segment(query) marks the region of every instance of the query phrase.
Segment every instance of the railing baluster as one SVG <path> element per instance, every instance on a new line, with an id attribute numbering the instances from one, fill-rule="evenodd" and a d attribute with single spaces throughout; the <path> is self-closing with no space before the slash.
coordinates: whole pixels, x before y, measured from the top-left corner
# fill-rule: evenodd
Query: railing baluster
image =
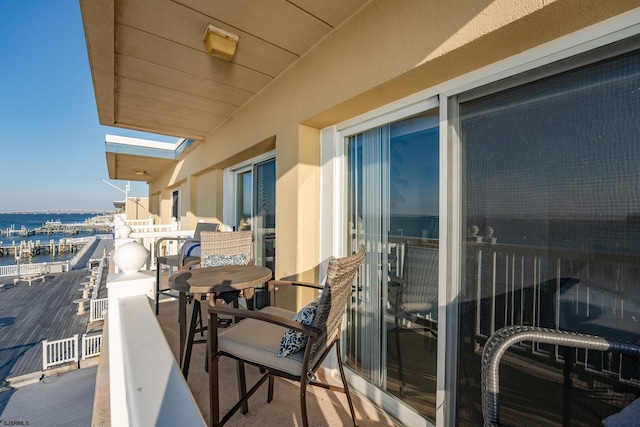
<path id="1" fill-rule="evenodd" d="M 496 299 L 496 282 L 497 268 L 496 270 L 497 264 L 497 252 L 492 251 L 492 291 L 491 312 L 491 316 L 490 331 L 489 336 L 495 332 L 495 321 Z"/>
<path id="2" fill-rule="evenodd" d="M 559 328 L 561 324 L 561 309 L 570 310 L 568 314 L 589 320 L 598 308 L 598 315 L 611 318 L 612 322 L 630 317 L 631 309 L 637 309 L 629 299 L 613 296 L 632 291 L 640 259 L 640 255 L 583 252 L 572 250 L 561 250 L 525 246 L 493 244 L 470 244 L 469 260 L 476 258 L 469 265 L 474 267 L 476 289 L 469 296 L 475 296 L 475 330 L 479 345 L 504 322 L 504 326 L 519 325 Z M 612 374 L 625 382 L 640 384 L 640 372 L 627 373 L 631 368 L 626 365 L 637 362 L 620 357 L 610 357 L 605 354 L 591 350 L 587 351 L 581 350 L 574 360 L 586 370 Z M 558 345 L 548 347 L 553 353 L 542 351 L 558 361 L 563 360 Z M 562 287 L 567 279 L 572 279 L 571 291 L 560 300 Z M 600 294 L 594 291 L 595 286 L 588 281 L 601 281 L 607 285 Z M 527 344 L 522 346 L 523 350 L 536 353 L 541 350 L 539 343 L 532 346 Z M 491 258 L 483 255 L 490 252 Z"/>

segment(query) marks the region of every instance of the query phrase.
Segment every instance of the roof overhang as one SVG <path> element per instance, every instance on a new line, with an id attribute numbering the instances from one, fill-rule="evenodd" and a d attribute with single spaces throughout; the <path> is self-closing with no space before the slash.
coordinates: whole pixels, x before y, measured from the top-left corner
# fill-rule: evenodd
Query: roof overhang
<path id="1" fill-rule="evenodd" d="M 182 138 L 175 143 L 169 143 L 129 137 L 110 135 L 106 135 L 105 145 L 108 173 L 110 179 L 137 181 L 151 181 L 174 163 L 174 162 L 194 141 Z"/>
<path id="2" fill-rule="evenodd" d="M 337 27 L 347 21 L 371 0 L 273 0 L 267 1 L 200 0 L 80 0 L 82 16 L 100 124 L 196 140 L 201 140 Z M 210 24 L 239 37 L 236 53 L 229 61 L 207 54 L 202 34 Z"/>

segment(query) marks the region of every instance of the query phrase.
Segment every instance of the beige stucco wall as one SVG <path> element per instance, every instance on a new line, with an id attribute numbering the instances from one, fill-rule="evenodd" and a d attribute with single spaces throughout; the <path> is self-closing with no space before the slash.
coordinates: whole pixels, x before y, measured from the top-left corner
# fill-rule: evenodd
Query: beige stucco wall
<path id="1" fill-rule="evenodd" d="M 148 219 L 150 215 L 149 204 L 149 197 L 129 197 L 126 201 L 125 211 L 126 215 L 126 219 L 131 220 Z"/>
<path id="2" fill-rule="evenodd" d="M 193 228 L 195 228 L 195 223 L 199 220 L 203 220 L 207 222 L 213 222 L 222 223 L 222 201 L 223 193 L 222 189 L 223 179 L 222 169 L 214 169 L 198 175 L 191 176 L 190 191 L 192 195 L 191 205 L 188 214 Z"/>
<path id="3" fill-rule="evenodd" d="M 183 181 L 191 185 L 181 185 L 184 220 L 221 215 L 222 180 L 219 175 L 224 167 L 275 147 L 277 171 L 277 257 L 276 276 L 280 277 L 313 267 L 319 261 L 319 130 L 463 74 L 603 20 L 640 5 L 640 0 L 474 0 L 442 1 L 410 0 L 376 0 L 320 43 L 241 109 L 238 113 L 209 134 L 204 142 L 196 146 L 172 169 L 150 184 L 150 193 L 161 191 L 164 197 L 170 194 L 166 189 Z M 286 305 L 300 305 L 308 296 L 290 295 L 282 299 Z M 170 200 L 162 203 L 163 221 L 168 217 Z"/>

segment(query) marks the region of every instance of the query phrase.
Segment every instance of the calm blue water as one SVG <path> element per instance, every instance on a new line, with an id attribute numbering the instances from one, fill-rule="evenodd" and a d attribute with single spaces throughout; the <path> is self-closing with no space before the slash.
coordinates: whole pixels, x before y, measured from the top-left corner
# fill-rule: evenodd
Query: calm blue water
<path id="1" fill-rule="evenodd" d="M 0 230 L 4 230 L 13 226 L 17 231 L 24 225 L 27 229 L 32 230 L 42 226 L 46 221 L 59 221 L 64 224 L 81 223 L 88 219 L 97 215 L 89 213 L 83 214 L 61 214 L 53 213 L 51 214 L 0 214 Z M 48 243 L 52 239 L 57 243 L 60 239 L 88 237 L 95 233 L 83 232 L 79 232 L 78 234 L 72 235 L 68 233 L 38 234 L 26 237 L 0 235 L 0 240 L 5 245 L 11 245 L 14 241 L 17 245 L 22 241 L 34 241 L 39 240 L 44 243 Z M 61 254 L 57 254 L 53 257 L 47 254 L 32 257 L 32 263 L 40 262 L 63 261 L 72 258 L 74 254 L 65 253 Z M 13 255 L 9 256 L 0 257 L 0 265 L 10 265 L 14 264 L 14 260 Z"/>
<path id="2" fill-rule="evenodd" d="M 594 252 L 640 254 L 640 218 L 600 220 L 558 219 L 531 219 L 496 217 L 483 217 L 481 218 L 466 218 L 469 226 L 474 225 L 479 228 L 478 236 L 485 236 L 489 227 L 493 228 L 493 236 L 499 244 L 521 245 L 535 247 L 543 247 L 555 249 L 576 250 Z M 394 215 L 390 217 L 390 235 L 415 237 L 438 238 L 438 230 L 439 222 L 437 217 L 431 216 Z"/>

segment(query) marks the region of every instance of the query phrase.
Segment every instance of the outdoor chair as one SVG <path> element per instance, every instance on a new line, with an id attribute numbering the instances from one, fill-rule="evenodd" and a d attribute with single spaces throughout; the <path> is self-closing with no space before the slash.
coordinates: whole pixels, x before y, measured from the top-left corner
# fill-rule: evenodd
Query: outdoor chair
<path id="1" fill-rule="evenodd" d="M 568 331 L 528 326 L 509 326 L 498 330 L 490 337 L 483 348 L 481 365 L 482 371 L 481 393 L 483 418 L 485 427 L 491 427 L 504 426 L 500 423 L 499 408 L 499 365 L 502 357 L 509 347 L 524 341 L 584 349 L 614 352 L 634 356 L 640 356 L 640 346 L 597 336 Z M 637 399 L 626 408 L 604 420 L 604 425 L 630 425 L 637 420 L 640 413 L 640 399 Z"/>
<path id="2" fill-rule="evenodd" d="M 228 265 L 253 265 L 253 231 L 219 232 L 202 231 L 200 238 L 200 258 L 186 262 L 179 271 L 184 271 L 195 266 L 204 267 Z M 185 349 L 185 354 L 183 360 L 183 374 L 186 379 L 188 374 L 193 344 L 206 343 L 206 339 L 195 339 L 196 334 L 202 335 L 208 329 L 203 323 L 200 300 L 207 295 L 190 295 L 193 305 Z M 227 304 L 232 303 L 237 308 L 240 291 L 228 291 L 215 295 L 211 294 L 208 298 L 223 300 Z M 226 326 L 230 324 L 230 319 L 221 319 L 220 324 Z M 206 369 L 208 366 L 208 359 L 206 359 Z"/>
<path id="3" fill-rule="evenodd" d="M 219 228 L 219 223 L 212 223 L 198 222 L 193 237 L 166 237 L 158 239 L 156 243 L 156 275 L 155 298 L 155 314 L 159 315 L 159 303 L 160 295 L 176 298 L 176 296 L 169 292 L 171 290 L 162 286 L 162 265 L 167 265 L 171 267 L 182 268 L 186 263 L 199 259 L 199 256 L 192 255 L 192 251 L 199 246 L 201 233 L 204 231 L 214 232 Z M 161 243 L 171 241 L 179 243 L 183 243 L 181 247 L 176 255 L 168 255 L 160 256 Z"/>
<path id="4" fill-rule="evenodd" d="M 387 328 L 394 331 L 400 384 L 400 394 L 403 398 L 405 385 L 399 332 L 402 327 L 409 329 L 421 329 L 428 332 L 433 338 L 437 338 L 438 302 L 438 268 L 439 256 L 437 247 L 407 242 L 405 252 L 404 266 L 401 278 L 389 272 L 388 279 L 389 302 L 393 311 L 393 323 L 387 321 Z"/>
<path id="5" fill-rule="evenodd" d="M 245 414 L 248 409 L 247 399 L 268 379 L 267 403 L 272 401 L 274 393 L 274 377 L 277 376 L 300 382 L 300 401 L 303 426 L 308 426 L 306 399 L 307 384 L 345 393 L 354 427 L 356 423 L 354 410 L 343 368 L 340 348 L 341 324 L 347 302 L 352 294 L 353 281 L 365 255 L 365 247 L 361 245 L 358 253 L 344 258 L 329 261 L 326 285 L 277 281 L 270 281 L 269 288 L 272 296 L 276 286 L 305 286 L 321 290 L 320 297 L 302 309 L 298 314 L 278 307 L 268 306 L 258 311 L 238 310 L 230 307 L 220 306 L 209 307 L 209 354 L 211 365 L 209 374 L 210 388 L 210 426 L 224 425 L 241 406 Z M 219 401 L 218 362 L 221 356 L 226 356 L 237 360 L 240 400 L 220 419 Z M 317 382 L 316 372 L 335 344 L 337 359 L 343 387 Z M 258 367 L 263 374 L 247 393 L 244 366 L 245 362 Z M 217 332 L 217 320 L 219 315 L 228 315 L 244 319 L 227 329 Z"/>

